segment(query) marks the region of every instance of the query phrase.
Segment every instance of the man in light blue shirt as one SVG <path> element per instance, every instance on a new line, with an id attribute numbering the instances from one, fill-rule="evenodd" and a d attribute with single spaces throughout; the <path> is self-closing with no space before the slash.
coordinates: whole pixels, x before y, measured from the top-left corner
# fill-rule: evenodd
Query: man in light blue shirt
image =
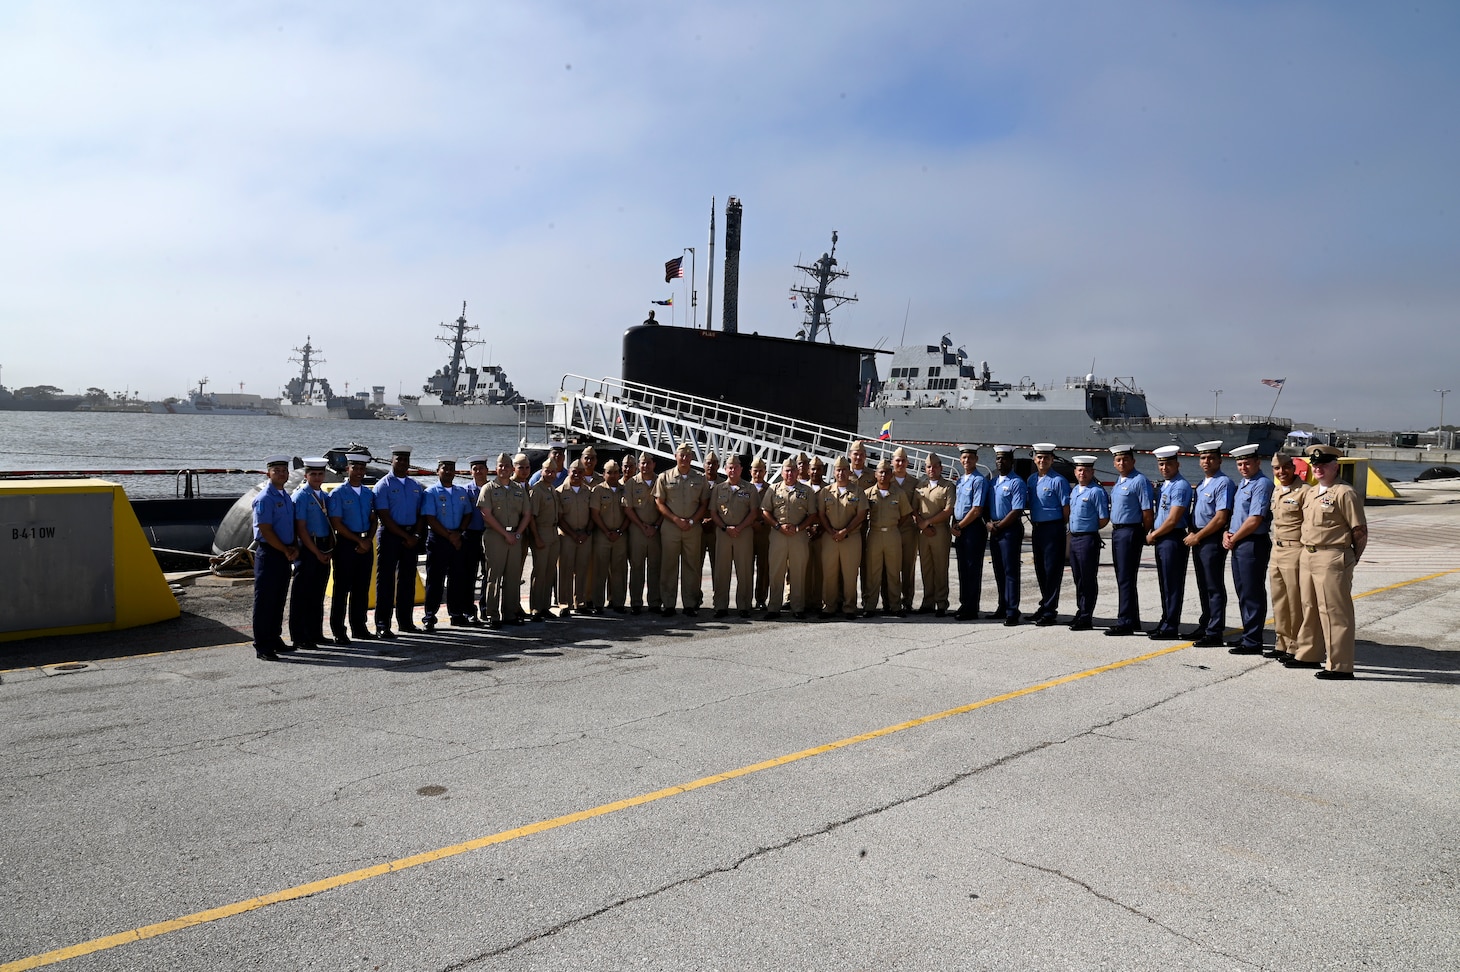
<path id="1" fill-rule="evenodd" d="M 428 529 L 425 547 L 427 566 L 423 622 L 426 632 L 434 630 L 444 593 L 449 617 L 453 626 L 470 626 L 471 590 L 464 568 L 467 563 L 464 528 L 469 522 L 473 509 L 467 488 L 454 483 L 456 463 L 452 458 L 439 458 L 437 464 L 438 482 L 425 489 L 422 504 L 422 514 Z"/>
<path id="2" fill-rule="evenodd" d="M 423 486 L 409 475 L 411 451 L 407 446 L 396 446 L 391 449 L 392 460 L 391 473 L 377 481 L 373 489 L 379 532 L 375 618 L 378 637 L 389 640 L 397 637 L 390 627 L 393 613 L 400 632 L 419 632 L 412 620 L 424 523 L 420 515 L 424 492 Z"/>
<path id="3" fill-rule="evenodd" d="M 1111 452 L 1118 478 L 1112 490 L 1110 516 L 1112 529 L 1111 538 L 1113 567 L 1118 589 L 1118 609 L 1116 623 L 1105 631 L 1106 636 L 1124 636 L 1142 632 L 1137 587 L 1138 573 L 1146 536 L 1150 532 L 1154 519 L 1151 485 L 1145 476 L 1135 470 L 1134 445 L 1113 446 Z"/>
<path id="4" fill-rule="evenodd" d="M 1179 623 L 1184 597 L 1184 586 L 1190 553 L 1185 541 L 1192 498 L 1191 484 L 1181 475 L 1178 456 L 1179 446 L 1171 445 L 1153 450 L 1163 479 L 1153 528 L 1145 540 L 1154 548 L 1162 605 L 1161 618 L 1148 636 L 1155 640 L 1177 640 L 1180 636 Z"/>
<path id="5" fill-rule="evenodd" d="M 368 601 L 373 562 L 373 537 L 376 525 L 373 491 L 363 483 L 370 456 L 363 453 L 347 454 L 347 481 L 334 489 L 328 496 L 328 512 L 336 540 L 333 562 L 333 591 L 331 599 L 330 624 L 335 644 L 342 647 L 351 644 L 351 635 L 362 640 L 373 640 L 377 636 L 368 629 Z"/>
<path id="6" fill-rule="evenodd" d="M 289 624 L 290 638 L 295 648 L 316 649 L 324 640 L 323 628 L 324 616 L 323 604 L 334 544 L 334 534 L 329 521 L 326 497 L 321 488 L 326 474 L 327 459 L 316 457 L 304 459 L 305 480 L 292 494 L 295 512 L 296 536 L 301 548 L 295 566 L 289 605 Z"/>
<path id="7" fill-rule="evenodd" d="M 991 546 L 991 559 L 998 595 L 996 610 L 990 617 L 1004 620 L 1005 626 L 1016 626 L 1021 623 L 1020 604 L 1020 554 L 1024 535 L 1023 518 L 1027 502 L 1027 484 L 1014 473 L 1014 449 L 1009 446 L 996 446 L 995 451 L 996 475 L 990 489 L 990 523 L 988 529 Z"/>
<path id="8" fill-rule="evenodd" d="M 975 444 L 960 445 L 960 461 L 963 472 L 956 485 L 953 515 L 950 526 L 958 569 L 960 606 L 954 617 L 958 620 L 974 620 L 978 619 L 984 557 L 988 538 L 986 519 L 988 508 L 989 482 L 978 468 L 978 449 Z"/>
<path id="9" fill-rule="evenodd" d="M 1223 539 L 1223 547 L 1231 554 L 1231 570 L 1241 616 L 1242 634 L 1228 647 L 1232 654 L 1262 654 L 1267 602 L 1266 582 L 1272 547 L 1270 533 L 1273 483 L 1261 474 L 1261 464 L 1256 443 L 1233 448 L 1230 453 L 1236 460 L 1241 479 L 1237 487 L 1231 521 Z"/>
<path id="10" fill-rule="evenodd" d="M 278 660 L 278 652 L 295 650 L 282 641 L 283 618 L 292 564 L 298 558 L 298 547 L 295 541 L 295 518 L 293 501 L 283 488 L 288 482 L 290 456 L 279 454 L 265 459 L 268 482 L 253 501 L 251 518 L 256 551 L 254 558 L 254 589 L 252 623 L 257 658 L 271 661 Z"/>
<path id="11" fill-rule="evenodd" d="M 1073 458 L 1077 483 L 1070 491 L 1069 506 L 1070 567 L 1076 594 L 1076 614 L 1069 628 L 1073 631 L 1090 630 L 1093 626 L 1093 612 L 1098 596 L 1098 578 L 1099 552 L 1101 548 L 1100 530 L 1109 522 L 1110 514 L 1109 498 L 1104 489 L 1095 479 L 1094 471 L 1095 455 L 1078 455 Z"/>
<path id="12" fill-rule="evenodd" d="M 1032 617 L 1036 625 L 1049 626 L 1057 623 L 1057 614 L 1065 563 L 1070 490 L 1068 481 L 1053 470 L 1055 444 L 1051 443 L 1037 443 L 1032 447 L 1035 472 L 1028 479 L 1028 509 L 1032 526 L 1031 551 L 1036 579 L 1040 592 L 1040 602 Z"/>
<path id="13" fill-rule="evenodd" d="M 1235 485 L 1221 470 L 1221 440 L 1198 444 L 1198 458 L 1206 478 L 1194 490 L 1192 528 L 1185 541 L 1192 552 L 1201 613 L 1196 626 L 1187 635 L 1195 640 L 1195 647 L 1218 647 L 1223 645 L 1227 596 L 1225 576 L 1227 553 L 1221 542 L 1230 520 L 1235 498 Z"/>

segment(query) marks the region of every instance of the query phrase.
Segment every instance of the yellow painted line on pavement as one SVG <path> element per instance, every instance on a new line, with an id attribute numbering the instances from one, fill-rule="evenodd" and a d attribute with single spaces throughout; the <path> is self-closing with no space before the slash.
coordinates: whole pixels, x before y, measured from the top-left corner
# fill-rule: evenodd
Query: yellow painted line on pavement
<path id="1" fill-rule="evenodd" d="M 1169 655 L 1193 646 L 1190 641 L 1053 679 L 985 699 L 699 779 L 418 854 L 337 875 L 241 901 L 84 942 L 0 965 L 0 972 L 16 972 L 33 969 L 231 917 L 276 904 L 296 900 L 355 883 L 571 825 L 818 756 L 928 724 Z M 1450 569 L 1355 595 L 1361 597 L 1399 588 L 1456 572 Z"/>

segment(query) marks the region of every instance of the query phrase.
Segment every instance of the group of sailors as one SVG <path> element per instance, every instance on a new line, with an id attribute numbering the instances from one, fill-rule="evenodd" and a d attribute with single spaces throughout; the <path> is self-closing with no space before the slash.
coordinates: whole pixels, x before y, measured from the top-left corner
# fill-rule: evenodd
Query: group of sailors
<path id="1" fill-rule="evenodd" d="M 1338 450 L 1318 445 L 1308 455 L 1317 483 L 1300 480 L 1292 456 L 1273 456 L 1275 483 L 1263 476 L 1256 444 L 1234 448 L 1240 483 L 1222 473 L 1222 442 L 1202 443 L 1197 450 L 1203 477 L 1195 486 L 1182 475 L 1176 445 L 1154 450 L 1162 480 L 1158 488 L 1136 471 L 1133 445 L 1110 449 L 1118 477 L 1109 492 L 1094 479 L 1095 455 L 1074 456 L 1075 485 L 1054 470 L 1054 444 L 1034 444 L 1032 476 L 1018 477 L 1013 447 L 996 446 L 994 476 L 982 475 L 977 445 L 959 447 L 960 476 L 946 479 L 941 458 L 930 454 L 920 477 L 901 448 L 869 470 L 866 443 L 855 441 L 831 463 L 802 455 L 786 460 L 772 484 L 765 461 L 707 455 L 698 470 L 693 447 L 682 443 L 670 468 L 656 475 L 656 457 L 647 451 L 599 466 L 591 445 L 571 465 L 558 445 L 535 473 L 525 454 L 469 457 L 470 483 L 458 484 L 455 459 L 438 459 L 435 483 L 425 487 L 411 475 L 410 448 L 394 447 L 390 473 L 366 487 L 367 455 L 347 456 L 347 481 L 324 492 L 325 459 L 306 459 L 304 483 L 288 494 L 289 456 L 268 458 L 268 486 L 254 499 L 256 653 L 272 661 L 282 652 L 435 629 L 442 606 L 451 625 L 499 627 L 582 613 L 621 612 L 699 615 L 704 564 L 711 563 L 713 617 L 727 618 L 733 604 L 740 617 L 821 617 L 950 612 L 950 560 L 957 563 L 958 620 L 997 619 L 1008 625 L 1056 625 L 1066 566 L 1075 590 L 1074 632 L 1094 628 L 1102 532 L 1109 525 L 1119 610 L 1106 636 L 1142 634 L 1272 657 L 1325 678 L 1353 677 L 1352 571 L 1368 540 L 1362 502 L 1338 477 Z M 1136 581 L 1143 549 L 1153 547 L 1161 599 L 1160 619 L 1148 633 L 1141 624 Z M 1021 556 L 1027 517 L 1038 601 L 1026 618 L 1023 610 Z M 1179 627 L 1189 563 L 1196 577 L 1200 617 L 1186 633 Z M 1242 625 L 1239 636 L 1225 643 L 1228 558 Z M 985 559 L 992 567 L 997 603 L 991 614 L 979 614 Z M 421 553 L 426 565 L 423 629 L 414 625 L 413 608 Z M 1277 637 L 1272 649 L 1262 645 L 1270 584 Z M 333 572 L 328 637 L 324 634 L 324 597 Z M 373 565 L 376 579 L 373 631 L 367 607 Z M 530 551 L 527 608 L 520 596 Z M 282 640 L 286 599 L 291 646 Z"/>

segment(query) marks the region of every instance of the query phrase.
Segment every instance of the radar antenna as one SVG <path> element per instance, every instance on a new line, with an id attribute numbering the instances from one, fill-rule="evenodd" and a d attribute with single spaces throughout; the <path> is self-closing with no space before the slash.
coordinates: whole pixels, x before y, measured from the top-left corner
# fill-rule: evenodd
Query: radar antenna
<path id="1" fill-rule="evenodd" d="M 803 336 L 799 333 L 797 337 L 814 343 L 824 330 L 827 343 L 833 343 L 830 330 L 829 310 L 845 303 L 858 301 L 856 294 L 850 296 L 828 292 L 828 287 L 832 282 L 850 276 L 848 271 L 838 269 L 835 253 L 838 236 L 837 231 L 832 231 L 832 249 L 810 265 L 797 264 L 795 268 L 809 275 L 815 282 L 815 286 L 804 285 L 791 287 L 791 293 L 806 298 L 806 314 Z"/>

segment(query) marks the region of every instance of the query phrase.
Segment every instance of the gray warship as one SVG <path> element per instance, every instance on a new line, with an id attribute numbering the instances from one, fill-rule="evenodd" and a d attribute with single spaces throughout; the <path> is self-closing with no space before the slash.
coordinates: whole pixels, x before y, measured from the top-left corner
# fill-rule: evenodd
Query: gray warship
<path id="1" fill-rule="evenodd" d="M 324 362 L 316 356 L 320 350 L 313 347 L 307 335 L 305 346 L 293 350 L 301 357 L 289 359 L 302 365 L 300 374 L 288 382 L 279 401 L 279 413 L 287 417 L 301 418 L 358 419 L 374 419 L 374 414 L 365 401 L 357 398 L 335 396 L 328 380 L 315 375 L 313 367 Z"/>
<path id="2" fill-rule="evenodd" d="M 517 427 L 520 423 L 539 424 L 547 417 L 543 401 L 529 399 L 518 393 L 500 365 L 485 365 L 480 368 L 464 365 L 466 349 L 483 343 L 467 336 L 478 327 L 467 323 L 464 301 L 462 313 L 454 323 L 440 325 L 447 333 L 435 339 L 453 348 L 449 361 L 426 381 L 421 396 L 401 395 L 400 401 L 408 421 L 449 424 Z"/>

